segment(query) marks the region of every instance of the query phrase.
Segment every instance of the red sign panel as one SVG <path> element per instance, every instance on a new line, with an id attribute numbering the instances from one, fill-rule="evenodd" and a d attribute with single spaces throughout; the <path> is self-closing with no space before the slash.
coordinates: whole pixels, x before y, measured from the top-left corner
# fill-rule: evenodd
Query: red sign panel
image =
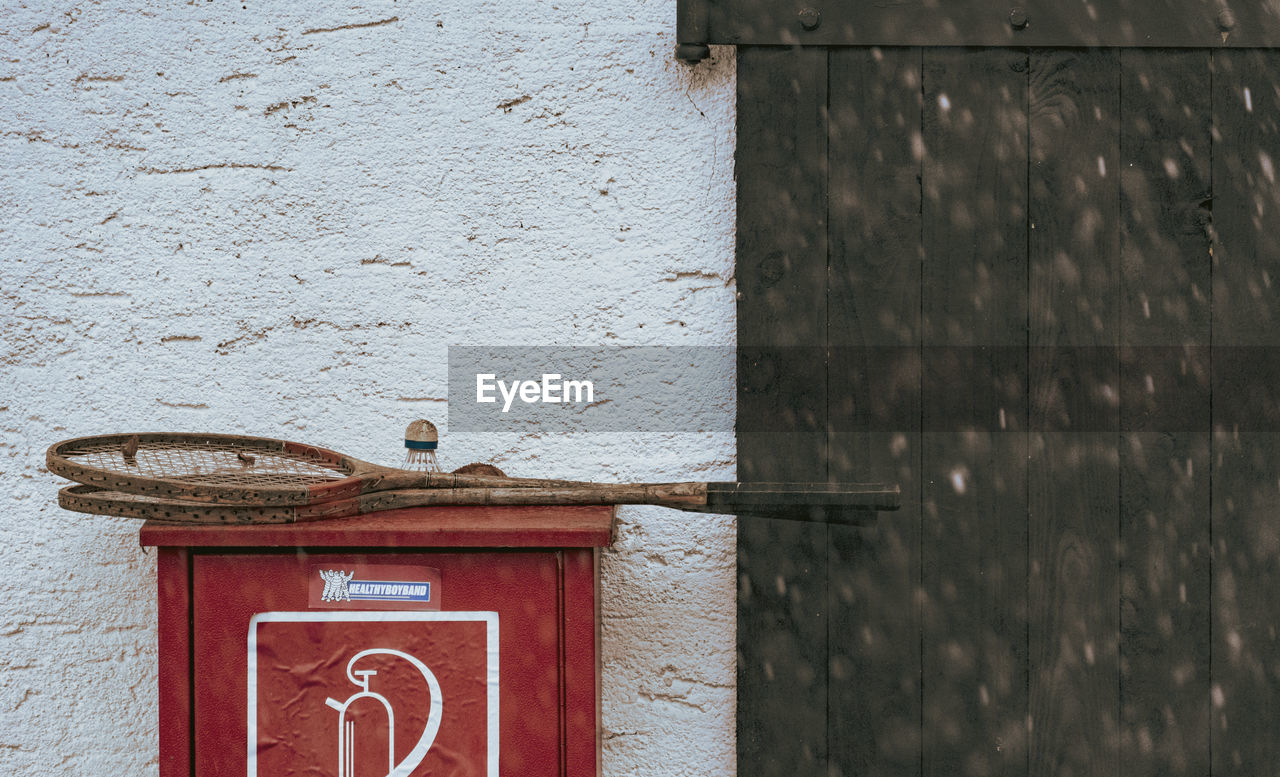
<path id="1" fill-rule="evenodd" d="M 311 553 L 302 552 L 195 553 L 191 563 L 193 777 L 387 777 L 421 777 L 447 774 L 474 777 L 559 774 L 569 725 L 594 723 L 594 653 L 571 675 L 562 665 L 580 644 L 590 650 L 593 625 L 592 570 L 589 552 L 568 577 L 556 552 L 484 551 L 467 552 Z M 316 570 L 338 570 L 358 581 L 369 570 L 439 570 L 445 610 L 309 609 L 314 593 L 323 599 L 324 585 Z M 584 636 L 568 643 L 560 613 L 571 611 Z M 416 595 L 422 577 L 400 579 L 411 588 L 367 590 Z M 573 687 L 589 692 L 568 713 L 561 704 Z M 588 738 L 572 738 L 594 753 L 594 727 Z M 563 604 L 561 588 L 583 594 Z M 440 588 L 432 581 L 429 599 L 435 600 Z"/>
<path id="2" fill-rule="evenodd" d="M 248 719 L 248 777 L 295 774 L 324 775 L 331 777 L 414 777 L 443 773 L 497 777 L 499 758 L 499 618 L 495 612 L 260 612 L 250 620 L 247 657 Z"/>

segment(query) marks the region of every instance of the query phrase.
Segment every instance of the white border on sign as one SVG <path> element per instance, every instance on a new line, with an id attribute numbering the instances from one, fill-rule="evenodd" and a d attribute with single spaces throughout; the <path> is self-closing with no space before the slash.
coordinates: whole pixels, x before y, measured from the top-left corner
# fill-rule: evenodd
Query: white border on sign
<path id="1" fill-rule="evenodd" d="M 248 777 L 257 777 L 257 729 L 256 725 L 257 683 L 257 626 L 265 622 L 394 622 L 417 621 L 455 622 L 484 622 L 486 626 L 487 674 L 487 777 L 498 777 L 499 741 L 499 654 L 498 631 L 499 621 L 497 612 L 460 611 L 374 611 L 298 612 L 277 611 L 254 614 L 250 620 L 248 635 L 248 684 L 247 741 Z"/>

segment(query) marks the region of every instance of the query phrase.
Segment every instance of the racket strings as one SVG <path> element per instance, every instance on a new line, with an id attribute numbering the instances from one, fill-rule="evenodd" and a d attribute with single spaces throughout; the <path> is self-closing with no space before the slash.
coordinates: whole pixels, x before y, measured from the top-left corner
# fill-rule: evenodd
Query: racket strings
<path id="1" fill-rule="evenodd" d="M 348 474 L 318 459 L 313 460 L 247 446 L 239 448 L 222 443 L 216 445 L 179 441 L 144 442 L 129 458 L 116 444 L 91 445 L 64 454 L 66 458 L 84 466 L 121 475 L 233 486 L 302 486 L 345 478 Z"/>

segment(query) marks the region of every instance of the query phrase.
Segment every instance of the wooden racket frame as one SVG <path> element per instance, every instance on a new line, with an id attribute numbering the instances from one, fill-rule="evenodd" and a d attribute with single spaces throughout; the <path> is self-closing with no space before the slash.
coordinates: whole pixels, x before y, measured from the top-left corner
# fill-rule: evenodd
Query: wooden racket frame
<path id="1" fill-rule="evenodd" d="M 187 502 L 107 491 L 84 485 L 64 487 L 59 493 L 59 504 L 66 509 L 78 512 L 172 522 L 227 525 L 306 522 L 346 517 L 388 510 L 446 505 L 544 505 L 656 504 L 681 509 L 695 509 L 706 504 L 703 484 L 673 484 L 667 485 L 630 487 L 623 491 L 614 486 L 573 489 L 506 488 L 440 488 L 374 492 L 356 497 L 308 505 L 286 506 L 264 506 Z"/>
<path id="2" fill-rule="evenodd" d="M 276 506 L 188 502 L 104 490 L 84 485 L 67 486 L 59 492 L 59 505 L 75 512 L 191 524 L 234 525 L 311 522 L 400 509 L 448 505 L 520 506 L 591 505 L 609 504 L 652 505 L 688 511 L 725 514 L 741 514 L 852 525 L 866 523 L 871 511 L 896 509 L 898 502 L 898 490 L 866 485 L 829 486 L 801 484 L 673 483 L 665 484 L 604 485 L 569 488 L 498 488 L 418 489 L 376 492 L 312 505 Z"/>
<path id="3" fill-rule="evenodd" d="M 169 500 L 262 506 L 300 506 L 344 500 L 375 492 L 414 489 L 504 488 L 569 488 L 595 485 L 587 482 L 468 474 L 418 472 L 380 466 L 326 448 L 270 438 L 216 434 L 160 433 L 137 433 L 79 437 L 55 443 L 46 452 L 46 465 L 51 472 L 84 485 Z M 334 479 L 308 485 L 284 486 L 259 485 L 252 487 L 202 482 L 186 482 L 173 478 L 158 478 L 83 465 L 68 457 L 68 452 L 92 446 L 117 447 L 123 451 L 129 444 L 197 444 L 202 442 L 226 450 L 242 451 L 248 456 L 274 454 L 305 461 L 334 471 Z"/>
<path id="4" fill-rule="evenodd" d="M 899 487 L 876 484 L 775 483 L 714 483 L 698 482 L 614 484 L 473 474 L 416 472 L 379 466 L 325 448 L 270 438 L 214 434 L 140 433 L 75 438 L 50 445 L 45 458 L 50 471 L 90 488 L 65 488 L 58 498 L 67 510 L 181 522 L 224 524 L 291 523 L 434 505 L 549 505 L 646 504 L 700 512 L 746 514 L 847 524 L 866 523 L 866 511 L 897 509 Z M 167 443 L 181 466 L 192 467 L 191 479 L 146 476 L 138 459 L 145 455 L 148 468 L 157 466 Z M 118 451 L 124 466 L 120 468 L 79 463 L 78 456 L 115 455 Z M 208 461 L 181 461 L 182 457 L 206 456 L 216 465 L 243 466 L 243 471 L 217 469 L 203 473 L 194 471 Z M 286 461 L 261 464 L 258 473 L 253 471 L 258 456 L 282 456 Z M 277 485 L 254 481 L 296 478 L 301 484 Z M 200 481 L 200 477 L 223 478 L 225 482 Z"/>

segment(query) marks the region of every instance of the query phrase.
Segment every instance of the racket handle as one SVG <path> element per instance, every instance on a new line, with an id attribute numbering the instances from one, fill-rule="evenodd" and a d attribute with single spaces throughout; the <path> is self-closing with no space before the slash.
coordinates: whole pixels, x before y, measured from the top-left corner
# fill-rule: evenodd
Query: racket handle
<path id="1" fill-rule="evenodd" d="M 754 484 L 685 482 L 681 483 L 603 485 L 593 484 L 537 488 L 525 487 L 486 488 L 480 487 L 414 489 L 368 493 L 356 499 L 361 513 L 437 505 L 653 505 L 694 512 L 746 515 L 787 520 L 811 521 L 849 525 L 866 524 L 873 520 L 875 510 L 897 510 L 899 503 L 899 487 L 877 484 L 829 485 L 815 484 Z M 324 505 L 316 505 L 316 518 L 338 516 L 323 514 Z"/>
<path id="2" fill-rule="evenodd" d="M 765 512 L 777 512 L 795 508 L 827 507 L 851 510 L 897 510 L 900 505 L 900 488 L 897 484 L 827 483 L 717 482 L 707 483 L 707 504 L 711 507 L 724 507 L 736 512 L 749 512 L 752 508 Z"/>
<path id="3" fill-rule="evenodd" d="M 576 505 L 643 504 L 665 506 L 680 509 L 706 509 L 705 483 L 672 483 L 668 484 L 605 485 L 562 488 L 436 488 L 383 491 L 365 494 L 356 500 L 362 513 L 436 505 L 484 505 L 503 506 L 526 505 Z M 321 508 L 325 505 L 314 505 L 306 509 Z"/>

